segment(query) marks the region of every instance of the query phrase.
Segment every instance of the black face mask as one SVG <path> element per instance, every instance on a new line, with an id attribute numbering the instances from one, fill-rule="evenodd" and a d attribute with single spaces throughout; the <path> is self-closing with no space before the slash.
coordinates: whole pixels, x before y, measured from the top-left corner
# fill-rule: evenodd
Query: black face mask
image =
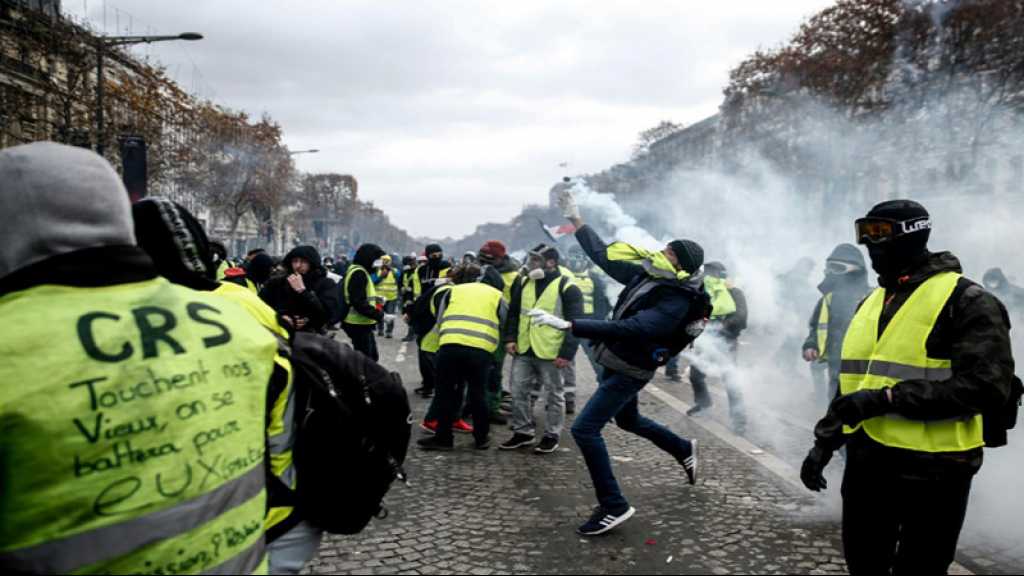
<path id="1" fill-rule="evenodd" d="M 431 270 L 438 271 L 444 268 L 445 262 L 442 258 L 431 258 L 428 260 L 428 264 Z"/>
<path id="2" fill-rule="evenodd" d="M 927 255 L 926 243 L 927 237 L 920 239 L 912 237 L 903 237 L 890 242 L 879 244 L 867 244 L 867 249 L 872 262 L 872 267 L 879 276 L 885 279 L 893 279 L 919 262 Z"/>

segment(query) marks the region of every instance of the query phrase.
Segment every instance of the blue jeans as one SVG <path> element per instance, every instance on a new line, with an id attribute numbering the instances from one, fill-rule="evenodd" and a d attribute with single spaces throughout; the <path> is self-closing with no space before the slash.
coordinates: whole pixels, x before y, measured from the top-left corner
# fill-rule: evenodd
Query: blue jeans
<path id="1" fill-rule="evenodd" d="M 571 432 L 586 462 L 600 505 L 610 513 L 620 513 L 628 508 L 628 503 L 621 491 L 612 471 L 606 445 L 601 435 L 602 428 L 614 418 L 618 427 L 649 440 L 681 462 L 691 455 L 693 444 L 661 425 L 639 414 L 637 395 L 647 383 L 606 368 L 602 373 L 597 391 L 577 416 Z"/>

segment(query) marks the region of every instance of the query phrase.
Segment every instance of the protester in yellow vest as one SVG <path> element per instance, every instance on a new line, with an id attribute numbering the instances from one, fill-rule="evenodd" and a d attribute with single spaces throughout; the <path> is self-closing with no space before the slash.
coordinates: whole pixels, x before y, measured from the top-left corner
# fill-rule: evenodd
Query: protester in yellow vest
<path id="1" fill-rule="evenodd" d="M 520 276 L 521 266 L 517 260 L 508 255 L 506 245 L 498 240 L 489 240 L 483 244 L 478 253 L 478 260 L 485 269 L 489 267 L 499 274 L 502 280 L 502 290 L 505 301 L 510 303 L 512 287 Z M 490 372 L 487 390 L 487 401 L 490 412 L 490 422 L 494 424 L 505 425 L 508 421 L 506 414 L 501 411 L 503 388 L 502 384 L 504 360 L 506 355 L 505 346 L 499 346 L 494 355 L 494 363 Z"/>
<path id="2" fill-rule="evenodd" d="M 742 435 L 746 428 L 746 417 L 741 390 L 735 374 L 736 362 L 740 334 L 747 328 L 748 309 L 744 293 L 729 281 L 727 270 L 721 262 L 711 261 L 704 264 L 704 283 L 706 292 L 710 295 L 713 311 L 702 345 L 713 352 L 702 360 L 710 363 L 710 367 L 720 372 L 729 402 L 730 421 L 735 432 Z M 694 406 L 686 413 L 693 417 L 714 404 L 707 386 L 705 371 L 696 362 L 690 366 L 690 380 L 694 396 Z"/>
<path id="3" fill-rule="evenodd" d="M 354 259 L 348 268 L 343 281 L 342 294 L 347 312 L 342 324 L 344 330 L 351 340 L 354 349 L 361 352 L 375 361 L 379 360 L 379 354 L 374 334 L 374 326 L 382 321 L 393 321 L 394 315 L 385 313 L 383 309 L 383 303 L 377 293 L 371 274 L 374 264 L 385 254 L 382 248 L 374 244 L 364 244 L 357 249 Z"/>
<path id="4" fill-rule="evenodd" d="M 1007 313 L 1001 303 L 978 285 L 962 277 L 960 262 L 950 252 L 932 253 L 926 249 L 932 222 L 924 206 L 910 200 L 892 200 L 877 205 L 856 224 L 857 241 L 866 246 L 881 285 L 863 302 L 853 318 L 842 345 L 840 393 L 815 429 L 816 443 L 804 462 L 800 478 L 813 491 L 827 487 L 822 472 L 835 450 L 847 446 L 843 490 L 843 541 L 850 574 L 945 574 L 954 558 L 957 542 L 966 511 L 972 478 L 982 464 L 982 448 L 995 437 L 987 415 L 1001 411 L 1010 397 L 1014 377 Z"/>
<path id="5" fill-rule="evenodd" d="M 165 198 L 151 197 L 139 201 L 131 206 L 138 245 L 149 255 L 160 275 L 175 284 L 206 292 L 213 292 L 232 300 L 244 308 L 265 328 L 277 337 L 281 348 L 275 359 L 275 367 L 269 390 L 271 410 L 267 415 L 269 470 L 268 484 L 276 484 L 280 489 L 268 491 L 269 507 L 266 524 L 268 548 L 271 574 L 298 573 L 314 555 L 319 545 L 321 532 L 301 519 L 289 503 L 290 493 L 297 488 L 297 480 L 292 457 L 295 436 L 292 379 L 292 368 L 287 349 L 290 333 L 279 323 L 276 312 L 249 290 L 227 280 L 213 281 L 215 271 L 206 234 L 201 224 L 187 209 Z"/>
<path id="6" fill-rule="evenodd" d="M 376 287 L 377 294 L 383 303 L 383 312 L 392 316 L 389 320 L 377 323 L 377 335 L 391 339 L 393 335 L 395 322 L 394 317 L 399 298 L 399 290 L 402 280 L 400 271 L 392 267 L 392 257 L 386 254 L 380 258 L 380 266 L 376 267 L 371 279 Z"/>
<path id="7" fill-rule="evenodd" d="M 51 143 L 37 143 L 0 150 L 0 211 L 18 215 L 4 227 L 0 266 L 0 323 L 17 329 L 0 331 L 0 423 L 0 477 L 4 478 L 0 499 L 0 568 L 9 573 L 265 573 L 267 569 L 264 534 L 266 507 L 266 399 L 278 343 L 248 312 L 227 298 L 177 285 L 159 277 L 148 256 L 136 246 L 128 197 L 118 175 L 106 161 L 88 150 Z"/>
<path id="8" fill-rule="evenodd" d="M 870 290 L 867 281 L 867 269 L 862 253 L 855 245 L 841 244 L 835 248 L 826 261 L 824 279 L 817 288 L 822 294 L 808 322 L 808 334 L 803 345 L 803 357 L 805 361 L 823 363 L 828 367 L 828 382 L 816 392 L 823 406 L 827 406 L 836 395 L 839 385 L 839 379 L 842 343 L 848 326 L 860 303 Z"/>
<path id="9" fill-rule="evenodd" d="M 460 416 L 464 392 L 474 420 L 473 433 L 477 450 L 489 449 L 489 413 L 485 392 L 495 352 L 499 347 L 501 325 L 506 315 L 507 306 L 498 287 L 480 280 L 482 276 L 481 268 L 475 264 L 463 264 L 452 269 L 450 276 L 453 286 L 443 292 L 439 300 L 437 322 L 433 330 L 438 336 L 438 349 L 436 354 L 437 392 L 433 402 L 436 406 L 437 424 L 435 434 L 422 439 L 418 443 L 424 450 L 449 450 L 454 447 L 453 426 Z"/>
<path id="10" fill-rule="evenodd" d="M 504 450 L 513 450 L 534 444 L 536 426 L 529 396 L 535 381 L 539 380 L 546 397 L 546 415 L 544 436 L 534 449 L 536 454 L 547 454 L 557 450 L 565 418 L 565 400 L 560 370 L 570 363 L 577 352 L 577 341 L 572 335 L 550 327 L 533 325 L 527 313 L 533 310 L 540 310 L 570 322 L 582 316 L 583 302 L 582 294 L 569 278 L 563 275 L 559 266 L 560 256 L 556 248 L 542 244 L 530 251 L 527 262 L 528 274 L 513 286 L 508 318 L 503 336 L 507 353 L 514 356 L 512 370 L 513 420 L 513 436 L 499 447 Z"/>

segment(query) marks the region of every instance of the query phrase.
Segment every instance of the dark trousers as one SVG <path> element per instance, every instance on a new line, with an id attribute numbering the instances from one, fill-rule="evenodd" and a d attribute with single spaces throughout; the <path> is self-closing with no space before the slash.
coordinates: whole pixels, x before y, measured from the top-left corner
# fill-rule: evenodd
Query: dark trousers
<path id="1" fill-rule="evenodd" d="M 493 361 L 493 356 L 482 349 L 450 344 L 441 347 L 436 355 L 437 367 L 437 400 L 438 424 L 436 435 L 438 440 L 449 443 L 453 441 L 451 428 L 459 413 L 462 405 L 462 395 L 459 390 L 464 386 L 466 390 L 467 402 L 473 415 L 474 437 L 479 444 L 485 441 L 489 434 L 489 412 L 486 402 L 486 389 L 489 374 Z"/>
<path id="2" fill-rule="evenodd" d="M 649 440 L 681 462 L 692 454 L 692 443 L 680 437 L 664 426 L 639 414 L 637 394 L 648 382 L 629 377 L 606 368 L 601 374 L 598 389 L 575 419 L 571 432 L 586 462 L 600 505 L 610 513 L 620 513 L 629 507 L 613 474 L 606 445 L 601 434 L 603 427 L 614 418 L 620 428 Z"/>
<path id="3" fill-rule="evenodd" d="M 954 559 L 958 539 L 965 517 L 972 479 L 971 475 L 925 475 L 921 478 L 909 478 L 894 471 L 890 464 L 863 457 L 852 445 L 848 451 L 846 469 L 842 485 L 843 507 L 842 534 L 845 555 L 850 575 L 873 575 L 945 574 Z"/>
<path id="4" fill-rule="evenodd" d="M 424 392 L 430 391 L 431 393 L 435 388 L 435 353 L 426 352 L 419 348 L 418 355 L 418 365 L 422 381 L 421 385 Z"/>
<path id="5" fill-rule="evenodd" d="M 379 361 L 379 355 L 374 334 L 374 325 L 360 325 L 343 323 L 343 328 L 345 332 L 351 340 L 353 348 L 375 361 Z"/>

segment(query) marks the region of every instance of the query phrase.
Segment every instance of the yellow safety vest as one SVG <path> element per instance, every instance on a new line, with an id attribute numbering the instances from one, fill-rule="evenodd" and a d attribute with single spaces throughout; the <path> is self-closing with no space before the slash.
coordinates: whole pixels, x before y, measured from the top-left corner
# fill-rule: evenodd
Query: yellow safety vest
<path id="1" fill-rule="evenodd" d="M 548 285 L 538 300 L 536 296 L 536 281 L 524 277 L 521 293 L 520 318 L 517 345 L 519 355 L 533 350 L 535 357 L 546 360 L 555 360 L 565 338 L 565 332 L 549 326 L 532 325 L 532 319 L 525 313 L 531 309 L 539 309 L 559 317 L 563 318 L 561 294 L 573 285 L 568 277 L 562 276 L 552 280 Z M 558 287 L 564 283 L 560 294 Z"/>
<path id="2" fill-rule="evenodd" d="M 829 292 L 822 300 L 817 326 L 817 338 L 819 357 L 819 361 L 823 361 L 827 360 L 828 327 L 829 323 L 831 302 L 833 297 L 833 293 Z"/>
<path id="3" fill-rule="evenodd" d="M 486 284 L 475 282 L 451 287 L 447 304 L 438 321 L 439 326 L 440 346 L 454 344 L 478 348 L 493 354 L 499 344 L 499 321 L 498 310 L 503 297 L 502 292 Z"/>
<path id="4" fill-rule="evenodd" d="M 705 288 L 711 298 L 711 302 L 713 309 L 711 319 L 720 319 L 736 312 L 736 303 L 729 290 L 726 280 L 711 276 L 705 276 L 704 281 Z"/>
<path id="5" fill-rule="evenodd" d="M 952 295 L 961 276 L 957 273 L 947 272 L 934 275 L 917 288 L 890 321 L 882 335 L 878 337 L 879 320 L 885 304 L 885 290 L 879 287 L 868 297 L 852 320 L 843 344 L 840 380 L 840 392 L 845 395 L 862 390 L 877 390 L 890 387 L 903 380 L 913 379 L 940 382 L 952 377 L 951 360 L 928 358 L 926 343 L 944 306 Z M 895 414 L 891 414 L 866 420 L 853 428 L 844 426 L 844 433 L 851 434 L 861 428 L 874 440 L 886 446 L 932 453 L 967 451 L 984 445 L 981 415 L 938 421 L 911 420 Z"/>
<path id="6" fill-rule="evenodd" d="M 348 291 L 349 283 L 353 275 L 357 272 L 361 272 L 365 274 L 367 279 L 366 286 L 366 294 L 368 302 L 372 305 L 379 303 L 380 299 L 377 295 L 376 287 L 371 280 L 369 272 L 361 266 L 356 264 L 351 264 L 346 273 L 344 280 L 344 292 L 343 296 L 349 308 L 346 318 L 344 320 L 345 323 L 356 325 L 377 325 L 377 320 L 365 316 L 358 312 L 352 305 Z"/>
<path id="7" fill-rule="evenodd" d="M 440 316 L 442 311 L 437 311 L 433 299 L 454 287 L 451 285 L 441 285 L 431 297 L 430 308 L 431 313 L 435 318 L 435 324 L 431 331 L 427 333 L 420 342 L 419 347 L 422 351 L 430 353 L 435 353 L 439 350 L 440 344 Z"/>
<path id="8" fill-rule="evenodd" d="M 377 285 L 376 290 L 378 292 L 385 302 L 393 301 L 398 298 L 398 283 L 395 277 L 394 271 L 389 269 L 387 273 L 380 281 Z"/>
<path id="9" fill-rule="evenodd" d="M 287 330 L 278 322 L 276 313 L 260 298 L 239 285 L 223 281 L 214 292 L 237 302 L 256 318 L 259 323 L 279 337 L 279 352 L 275 357 L 275 363 L 284 375 L 285 387 L 274 400 L 269 419 L 267 430 L 271 472 L 285 485 L 294 490 L 297 485 L 296 473 L 293 465 L 294 429 L 294 404 L 293 371 L 290 361 L 281 348 L 288 343 L 289 337 Z M 271 506 L 268 511 L 265 528 L 268 530 L 286 520 L 295 509 L 290 506 Z"/>
<path id="10" fill-rule="evenodd" d="M 250 314 L 229 299 L 207 292 L 197 292 L 159 279 L 99 288 L 44 285 L 0 296 L 0 323 L 20 329 L 0 331 L 0 415 L 3 488 L 0 492 L 0 565 L 8 571 L 43 573 L 248 573 L 266 570 L 264 546 L 266 395 L 278 342 Z"/>
<path id="11" fill-rule="evenodd" d="M 583 297 L 583 312 L 587 315 L 593 315 L 595 310 L 595 285 L 593 280 L 589 273 L 573 273 L 573 281 L 581 290 Z"/>
<path id="12" fill-rule="evenodd" d="M 503 290 L 503 296 L 507 302 L 511 302 L 511 290 L 516 280 L 519 276 L 519 272 L 515 270 L 502 273 L 501 274 L 504 283 Z"/>

